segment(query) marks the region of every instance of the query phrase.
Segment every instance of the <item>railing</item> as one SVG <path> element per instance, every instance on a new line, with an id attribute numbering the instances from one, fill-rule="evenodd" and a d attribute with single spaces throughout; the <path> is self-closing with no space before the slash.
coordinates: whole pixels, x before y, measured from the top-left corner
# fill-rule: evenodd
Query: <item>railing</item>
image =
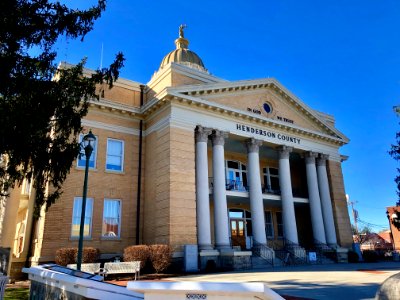
<path id="1" fill-rule="evenodd" d="M 226 179 L 225 182 L 225 189 L 228 191 L 239 191 L 244 192 L 248 191 L 248 186 L 243 183 L 242 181 Z M 213 178 L 211 177 L 209 177 L 209 184 L 210 192 L 214 191 L 213 190 L 214 185 Z"/>
<path id="2" fill-rule="evenodd" d="M 274 262 L 275 254 L 274 250 L 268 247 L 267 245 L 260 243 L 253 239 L 253 248 L 252 246 L 253 255 L 259 257 L 263 259 L 273 266 L 274 266 Z"/>
<path id="3" fill-rule="evenodd" d="M 244 184 L 243 181 L 233 180 L 229 179 L 225 179 L 225 187 L 227 191 L 237 191 L 244 192 L 249 191 L 249 186 Z M 281 195 L 281 190 L 279 189 L 272 189 L 272 187 L 268 185 L 264 185 L 263 187 L 262 185 L 262 193 L 267 194 L 277 195 Z M 294 197 L 307 198 L 308 196 L 307 191 L 297 188 L 293 188 L 292 193 Z M 210 192 L 212 192 L 214 186 L 213 177 L 209 177 L 209 186 Z"/>
<path id="4" fill-rule="evenodd" d="M 271 186 L 267 185 L 265 185 L 262 189 L 263 193 L 278 195 L 282 194 L 281 193 L 280 189 L 272 189 Z"/>
<path id="5" fill-rule="evenodd" d="M 299 245 L 298 244 L 286 239 L 284 239 L 284 247 L 290 254 L 290 259 L 291 259 L 290 263 L 296 265 L 302 265 L 307 264 L 307 257 L 305 249 Z"/>
<path id="6" fill-rule="evenodd" d="M 322 258 L 325 257 L 327 258 L 335 261 L 336 259 L 336 251 L 335 247 L 328 246 L 326 243 L 322 243 L 322 242 L 315 239 L 314 240 L 314 245 L 313 249 L 317 254 L 317 261 L 320 263 L 322 263 Z"/>
<path id="7" fill-rule="evenodd" d="M 242 181 L 232 180 L 227 179 L 226 182 L 226 190 L 239 191 L 247 191 L 248 189 L 248 187 L 244 185 Z"/>

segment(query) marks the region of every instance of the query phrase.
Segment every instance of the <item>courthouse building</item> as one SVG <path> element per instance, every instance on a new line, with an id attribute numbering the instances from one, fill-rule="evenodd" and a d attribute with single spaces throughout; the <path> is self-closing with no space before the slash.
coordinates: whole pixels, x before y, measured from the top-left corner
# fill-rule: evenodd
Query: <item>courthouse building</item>
<path id="1" fill-rule="evenodd" d="M 163 58 L 160 66 L 146 85 L 120 78 L 111 90 L 102 90 L 100 100 L 91 102 L 89 112 L 82 122 L 86 133 L 91 129 L 96 138 L 95 148 L 90 160 L 88 195 L 84 233 L 84 245 L 99 248 L 102 254 L 121 254 L 128 245 L 164 243 L 173 246 L 175 259 L 181 257 L 184 245 L 197 244 L 200 254 L 215 256 L 224 253 L 252 251 L 255 245 L 261 245 L 273 251 L 275 244 L 295 245 L 307 250 L 316 245 L 351 248 L 352 236 L 345 195 L 341 163 L 347 158 L 340 154 L 340 147 L 349 142 L 348 138 L 336 128 L 334 116 L 314 110 L 284 87 L 280 82 L 272 78 L 252 80 L 228 81 L 210 74 L 199 56 L 188 48 L 189 43 L 180 30 L 180 36 L 175 40 L 176 48 Z M 32 218 L 34 191 L 28 181 L 13 191 L 2 207 L 0 245 L 11 248 L 12 269 L 17 269 L 25 263 L 31 242 L 30 260 L 35 264 L 54 260 L 56 250 L 63 247 L 77 247 L 79 231 L 85 161 L 78 158 L 64 185 L 62 197 L 36 220 Z"/>

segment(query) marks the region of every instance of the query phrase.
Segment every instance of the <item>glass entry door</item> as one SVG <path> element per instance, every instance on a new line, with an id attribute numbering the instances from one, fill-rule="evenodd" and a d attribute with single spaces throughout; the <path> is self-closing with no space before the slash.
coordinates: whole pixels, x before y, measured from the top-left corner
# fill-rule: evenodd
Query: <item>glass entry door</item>
<path id="1" fill-rule="evenodd" d="M 245 209 L 229 208 L 230 230 L 230 234 L 232 246 L 240 246 L 241 250 L 250 249 L 252 242 L 251 243 L 252 235 L 252 226 L 251 215 L 250 211 L 244 210 Z"/>
<path id="2" fill-rule="evenodd" d="M 231 227 L 232 246 L 240 246 L 242 250 L 243 249 L 246 249 L 246 241 L 245 226 L 245 222 L 244 220 L 236 219 L 231 219 L 230 223 Z"/>

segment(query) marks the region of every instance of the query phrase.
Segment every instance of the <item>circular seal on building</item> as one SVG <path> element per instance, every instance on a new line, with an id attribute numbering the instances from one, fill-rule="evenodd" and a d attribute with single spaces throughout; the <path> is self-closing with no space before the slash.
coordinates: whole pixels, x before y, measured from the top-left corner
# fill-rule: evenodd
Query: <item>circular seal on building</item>
<path id="1" fill-rule="evenodd" d="M 273 111 L 272 105 L 268 102 L 264 102 L 262 106 L 264 111 L 269 114 Z"/>

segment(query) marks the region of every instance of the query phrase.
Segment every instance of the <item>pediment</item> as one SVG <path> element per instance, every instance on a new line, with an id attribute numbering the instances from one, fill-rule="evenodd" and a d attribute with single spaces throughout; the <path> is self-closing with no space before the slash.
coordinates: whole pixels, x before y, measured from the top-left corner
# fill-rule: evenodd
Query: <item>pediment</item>
<path id="1" fill-rule="evenodd" d="M 169 92 L 192 98 L 196 98 L 209 103 L 241 111 L 245 114 L 272 120 L 277 123 L 281 123 L 285 125 L 293 126 L 341 139 L 345 142 L 349 141 L 345 136 L 334 127 L 333 117 L 316 111 L 312 109 L 282 86 L 280 83 L 273 79 L 266 79 L 262 80 L 257 80 L 230 82 L 206 85 L 189 86 L 171 89 Z"/>

